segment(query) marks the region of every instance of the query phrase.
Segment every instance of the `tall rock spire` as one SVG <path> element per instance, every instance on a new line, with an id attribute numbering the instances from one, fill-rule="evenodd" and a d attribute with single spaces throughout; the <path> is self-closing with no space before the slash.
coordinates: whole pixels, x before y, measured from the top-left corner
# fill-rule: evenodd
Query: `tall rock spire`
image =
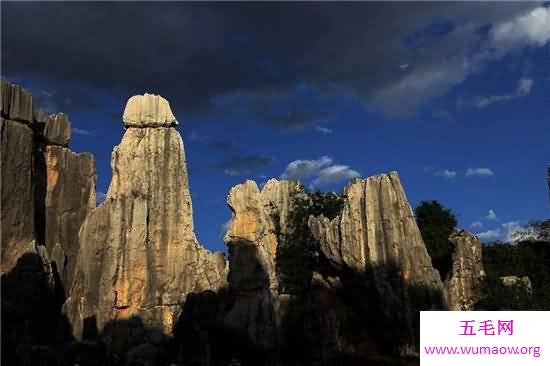
<path id="1" fill-rule="evenodd" d="M 95 319 L 99 330 L 110 321 L 135 316 L 139 316 L 146 326 L 160 329 L 166 334 L 170 334 L 181 307 L 189 293 L 209 289 L 217 289 L 225 280 L 225 261 L 222 253 L 211 253 L 199 245 L 193 230 L 192 209 L 183 143 L 179 132 L 174 128 L 175 120 L 168 102 L 160 96 L 147 94 L 129 98 L 123 117 L 126 130 L 120 144 L 114 148 L 111 163 L 113 174 L 105 202 L 89 214 L 82 226 L 79 239 L 81 247 L 78 257 L 75 279 L 70 296 L 65 305 L 65 310 L 72 323 L 75 335 L 80 338 L 85 319 Z"/>

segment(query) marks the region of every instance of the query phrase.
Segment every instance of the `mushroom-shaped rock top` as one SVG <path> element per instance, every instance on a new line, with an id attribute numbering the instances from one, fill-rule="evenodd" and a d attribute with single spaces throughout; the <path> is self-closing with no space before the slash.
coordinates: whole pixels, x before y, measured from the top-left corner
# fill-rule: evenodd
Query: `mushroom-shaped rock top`
<path id="1" fill-rule="evenodd" d="M 145 94 L 132 96 L 128 101 L 125 108 L 123 116 L 123 122 L 125 127 L 168 127 L 177 125 L 177 121 L 171 110 L 169 102 L 161 96 L 147 93 Z"/>

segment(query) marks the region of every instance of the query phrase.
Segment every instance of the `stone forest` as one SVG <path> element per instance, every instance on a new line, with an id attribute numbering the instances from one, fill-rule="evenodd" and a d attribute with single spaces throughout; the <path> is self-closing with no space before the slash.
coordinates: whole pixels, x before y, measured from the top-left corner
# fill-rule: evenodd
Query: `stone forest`
<path id="1" fill-rule="evenodd" d="M 419 310 L 465 310 L 511 308 L 494 302 L 510 289 L 516 291 L 515 304 L 548 291 L 548 268 L 544 280 L 526 276 L 523 270 L 498 273 L 495 262 L 487 262 L 482 255 L 495 248 L 484 248 L 474 233 L 455 228 L 448 239 L 451 250 L 446 274 L 435 266 L 397 171 L 349 181 L 342 195 L 322 194 L 323 205 L 297 181 L 271 179 L 262 187 L 249 179 L 229 190 L 226 201 L 233 217 L 224 238 L 228 254 L 209 251 L 200 244 L 194 231 L 192 206 L 184 144 L 168 101 L 156 94 L 135 95 L 128 100 L 121 118 L 125 128 L 120 144 L 112 149 L 112 179 L 104 202 L 96 206 L 96 169 L 93 155 L 70 150 L 71 123 L 66 113 L 46 114 L 34 109 L 32 95 L 20 87 L 2 80 L 1 95 L 2 365 L 179 365 L 418 365 L 419 343 Z M 549 244 L 539 242 L 534 258 L 550 261 Z M 549 310 L 550 304 L 544 302 L 539 308 Z"/>

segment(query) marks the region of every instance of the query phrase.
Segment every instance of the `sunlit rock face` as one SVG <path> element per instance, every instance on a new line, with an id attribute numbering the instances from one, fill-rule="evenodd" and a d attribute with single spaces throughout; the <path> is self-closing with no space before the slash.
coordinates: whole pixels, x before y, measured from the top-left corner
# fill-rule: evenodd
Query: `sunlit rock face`
<path id="1" fill-rule="evenodd" d="M 55 261 L 57 270 L 67 291 L 72 283 L 74 275 L 74 269 L 79 248 L 78 234 L 81 226 L 88 213 L 96 207 L 96 197 L 95 186 L 96 178 L 95 161 L 92 155 L 88 153 L 77 154 L 62 146 L 56 145 L 45 145 L 42 154 L 44 158 L 45 170 L 42 174 L 45 181 L 44 217 L 44 241 L 51 261 Z"/>
<path id="2" fill-rule="evenodd" d="M 125 124 L 127 128 L 120 144 L 114 148 L 111 161 L 113 176 L 105 201 L 89 214 L 82 226 L 79 238 L 80 247 L 71 294 L 64 307 L 77 337 L 81 337 L 85 320 L 91 318 L 100 331 L 107 322 L 134 316 L 140 317 L 146 327 L 170 334 L 188 293 L 209 289 L 216 290 L 225 283 L 225 260 L 222 253 L 211 253 L 199 245 L 193 230 L 192 209 L 183 143 L 181 137 L 176 129 L 167 125 L 158 126 L 157 122 L 175 120 L 167 102 L 160 97 L 147 95 L 131 97 L 124 113 Z"/>
<path id="3" fill-rule="evenodd" d="M 485 275 L 482 259 L 482 250 L 480 240 L 470 232 L 463 230 L 453 232 L 448 240 L 454 245 L 452 269 L 448 279 L 444 282 L 447 302 L 450 310 L 474 310 L 474 305 L 480 300 L 482 285 Z"/>
<path id="4" fill-rule="evenodd" d="M 443 286 L 438 272 L 434 268 L 419 230 L 411 207 L 407 199 L 397 173 L 393 172 L 364 179 L 354 179 L 343 192 L 346 197 L 342 214 L 331 221 L 324 217 L 310 217 L 309 226 L 313 234 L 319 240 L 321 252 L 335 266 L 363 276 L 371 281 L 378 294 L 385 316 L 401 324 L 403 338 L 399 352 L 403 354 L 413 354 L 417 352 L 418 309 L 435 309 L 443 307 Z"/>
<path id="5" fill-rule="evenodd" d="M 177 121 L 172 112 L 168 101 L 159 95 L 148 94 L 132 96 L 128 101 L 123 116 L 124 127 L 168 127 L 176 125 Z"/>

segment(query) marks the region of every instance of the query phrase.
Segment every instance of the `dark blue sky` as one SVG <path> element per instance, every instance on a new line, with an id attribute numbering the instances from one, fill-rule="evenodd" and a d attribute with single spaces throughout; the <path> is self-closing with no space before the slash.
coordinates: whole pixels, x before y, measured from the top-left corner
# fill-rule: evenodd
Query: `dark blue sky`
<path id="1" fill-rule="evenodd" d="M 93 152 L 97 162 L 99 192 L 106 192 L 111 177 L 110 154 L 123 135 L 121 116 L 127 98 L 135 93 L 154 92 L 167 97 L 178 120 L 186 149 L 197 236 L 208 249 L 223 249 L 222 226 L 231 216 L 225 202 L 229 188 L 249 177 L 260 184 L 271 177 L 300 177 L 307 186 L 339 191 L 350 178 L 398 170 L 412 205 L 435 198 L 457 213 L 460 226 L 479 234 L 485 240 L 505 239 L 508 234 L 531 219 L 548 218 L 549 210 L 545 171 L 550 164 L 550 8 L 543 3 L 532 3 L 312 4 L 185 4 L 181 3 L 87 4 L 2 4 L 2 76 L 31 90 L 37 102 L 49 110 L 68 112 L 73 124 L 72 150 Z"/>

